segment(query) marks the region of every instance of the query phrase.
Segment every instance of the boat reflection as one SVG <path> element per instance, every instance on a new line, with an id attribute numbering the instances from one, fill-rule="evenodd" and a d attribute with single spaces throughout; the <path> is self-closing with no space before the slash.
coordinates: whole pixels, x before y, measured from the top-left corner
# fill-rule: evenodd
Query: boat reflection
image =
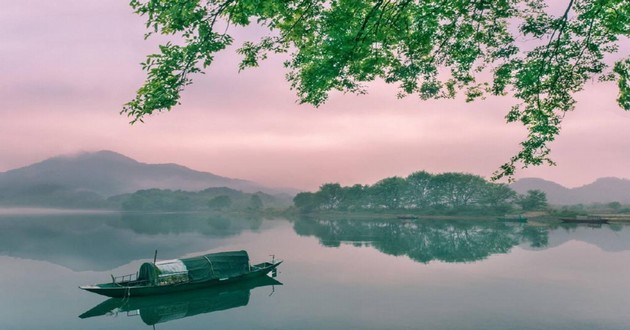
<path id="1" fill-rule="evenodd" d="M 82 319 L 103 315 L 116 316 L 122 313 L 128 316 L 139 316 L 146 325 L 153 325 L 196 315 L 214 312 L 245 306 L 249 303 L 250 291 L 257 287 L 270 286 L 273 294 L 276 285 L 282 285 L 282 283 L 268 276 L 263 276 L 252 280 L 211 288 L 158 296 L 130 298 L 111 298 L 97 305 L 79 316 Z"/>

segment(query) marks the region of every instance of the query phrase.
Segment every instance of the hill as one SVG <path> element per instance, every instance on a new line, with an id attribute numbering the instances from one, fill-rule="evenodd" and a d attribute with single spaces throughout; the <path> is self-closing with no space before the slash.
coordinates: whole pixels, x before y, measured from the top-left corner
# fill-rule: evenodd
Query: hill
<path id="1" fill-rule="evenodd" d="M 28 205 L 62 207 L 107 207 L 106 197 L 129 193 L 144 189 L 163 189 L 197 191 L 211 187 L 225 187 L 246 192 L 254 192 L 261 191 L 274 194 L 282 191 L 267 188 L 250 181 L 224 177 L 206 172 L 196 171 L 177 164 L 146 164 L 112 151 L 83 152 L 77 155 L 54 157 L 32 165 L 0 173 L 0 205 Z"/>
<path id="2" fill-rule="evenodd" d="M 580 204 L 607 203 L 617 201 L 626 204 L 630 204 L 630 180 L 610 177 L 606 178 L 600 178 L 592 183 L 580 187 L 572 188 L 567 188 L 554 182 L 536 178 L 522 178 L 509 186 L 519 194 L 524 194 L 528 190 L 540 190 L 546 193 L 549 204 L 564 205 Z"/>

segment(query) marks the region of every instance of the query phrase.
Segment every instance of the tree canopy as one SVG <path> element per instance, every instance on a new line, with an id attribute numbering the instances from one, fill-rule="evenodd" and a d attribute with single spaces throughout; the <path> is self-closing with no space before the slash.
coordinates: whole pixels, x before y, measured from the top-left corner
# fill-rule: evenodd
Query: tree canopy
<path id="1" fill-rule="evenodd" d="M 575 107 L 574 93 L 581 91 L 589 80 L 617 81 L 619 91 L 617 101 L 621 108 L 630 111 L 630 57 L 622 57 L 612 65 L 605 55 L 617 52 L 620 44 L 630 36 L 630 8 L 625 0 L 565 0 L 561 12 L 553 14 L 544 0 L 213 0 L 131 0 L 131 6 L 137 14 L 145 16 L 150 32 L 171 36 L 173 40 L 160 46 L 160 52 L 148 56 L 142 67 L 147 73 L 147 79 L 136 95 L 122 110 L 134 123 L 156 111 L 170 110 L 180 103 L 180 92 L 192 82 L 190 74 L 199 73 L 213 63 L 214 55 L 232 44 L 229 27 L 255 25 L 270 31 L 256 42 L 244 42 L 237 51 L 243 58 L 239 68 L 255 67 L 271 53 L 289 53 L 286 62 L 287 78 L 301 102 L 318 106 L 324 103 L 331 91 L 366 93 L 366 83 L 379 79 L 399 86 L 399 97 L 415 94 L 422 99 L 454 98 L 461 93 L 469 102 L 491 95 L 510 95 L 517 101 L 506 113 L 506 122 L 520 122 L 528 130 L 528 136 L 521 144 L 521 150 L 495 172 L 494 178 L 511 177 L 517 166 L 551 164 L 549 144 L 559 133 L 564 114 Z"/>
<path id="2" fill-rule="evenodd" d="M 315 192 L 302 192 L 297 194 L 293 200 L 296 208 L 303 212 L 335 210 L 342 211 L 357 211 L 361 210 L 378 211 L 400 211 L 407 210 L 435 214 L 478 213 L 491 214 L 503 214 L 510 211 L 517 197 L 516 193 L 505 184 L 501 184 L 485 181 L 482 177 L 470 174 L 460 173 L 449 173 L 433 174 L 423 171 L 419 171 L 411 174 L 405 178 L 397 177 L 390 177 L 381 180 L 372 185 L 356 185 L 349 187 L 344 187 L 337 183 L 325 183 Z"/>
<path id="3" fill-rule="evenodd" d="M 548 206 L 547 201 L 546 193 L 540 190 L 528 190 L 526 196 L 521 196 L 517 202 L 522 208 L 524 211 L 528 211 L 543 210 Z"/>

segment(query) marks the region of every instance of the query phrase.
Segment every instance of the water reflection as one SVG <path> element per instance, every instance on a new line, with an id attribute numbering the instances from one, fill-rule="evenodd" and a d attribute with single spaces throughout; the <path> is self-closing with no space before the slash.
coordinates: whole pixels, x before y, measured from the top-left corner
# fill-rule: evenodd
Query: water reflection
<path id="1" fill-rule="evenodd" d="M 0 255 L 49 262 L 77 271 L 106 271 L 128 264 L 133 261 L 152 258 L 156 248 L 161 259 L 177 258 L 187 254 L 219 248 L 232 238 L 246 232 L 260 232 L 286 225 L 285 221 L 268 221 L 258 217 L 228 216 L 204 214 L 174 214 L 114 213 L 116 214 L 52 215 L 27 216 L 11 215 L 0 216 Z M 317 237 L 323 246 L 334 247 L 344 244 L 372 247 L 388 255 L 407 256 L 416 261 L 426 263 L 435 260 L 446 262 L 472 262 L 484 259 L 491 255 L 507 253 L 515 246 L 539 250 L 557 246 L 571 240 L 585 241 L 608 251 L 630 250 L 630 243 L 620 238 L 619 232 L 626 230 L 627 226 L 612 224 L 595 228 L 577 224 L 547 224 L 537 225 L 491 221 L 406 220 L 378 219 L 321 219 L 303 218 L 293 221 L 293 229 L 299 235 Z"/>
<path id="2" fill-rule="evenodd" d="M 264 231 L 262 218 L 230 217 L 205 214 L 114 214 L 55 215 L 25 216 L 13 215 L 0 217 L 0 255 L 51 262 L 76 271 L 101 271 L 108 270 L 127 264 L 132 261 L 152 258 L 154 249 L 159 249 L 161 258 L 175 258 L 189 253 L 208 250 L 217 247 L 221 240 L 238 235 L 246 231 Z"/>
<path id="3" fill-rule="evenodd" d="M 150 325 L 167 322 L 192 316 L 241 307 L 248 305 L 251 291 L 256 288 L 266 286 L 271 286 L 271 293 L 275 291 L 275 287 L 283 284 L 267 275 L 247 281 L 218 287 L 153 297 L 121 298 L 111 298 L 92 308 L 79 316 L 82 319 L 103 315 L 116 316 L 122 313 L 128 316 L 139 316 L 145 324 Z"/>
<path id="4" fill-rule="evenodd" d="M 119 217 L 108 222 L 112 227 L 129 229 L 136 233 L 141 234 L 155 235 L 162 234 L 175 234 L 195 232 L 212 237 L 227 237 L 239 234 L 245 230 L 250 230 L 255 231 L 259 230 L 263 222 L 262 217 L 254 215 L 242 216 L 229 216 L 220 214 L 188 213 L 179 214 L 167 213 L 124 213 Z"/>
<path id="5" fill-rule="evenodd" d="M 294 223 L 294 229 L 300 235 L 318 237 L 322 245 L 336 247 L 343 243 L 370 246 L 386 254 L 398 256 L 405 255 L 418 262 L 425 263 L 435 260 L 446 262 L 471 262 L 484 259 L 493 254 L 508 253 L 514 246 L 525 243 L 534 248 L 544 248 L 548 243 L 548 228 L 532 226 L 520 223 L 508 223 L 492 221 L 479 222 L 463 221 L 434 221 L 426 220 L 406 221 L 402 223 L 389 220 L 328 220 L 303 218 Z"/>
<path id="6" fill-rule="evenodd" d="M 541 250 L 559 246 L 571 240 L 583 241 L 594 245 L 606 251 L 623 251 L 630 250 L 630 242 L 620 233 L 630 228 L 627 224 L 617 223 L 600 225 L 553 223 L 515 223 L 492 221 L 446 220 L 411 220 L 399 221 L 388 219 L 326 219 L 302 218 L 295 221 L 293 227 L 297 234 L 304 236 L 313 236 L 318 238 L 323 246 L 337 247 L 343 244 L 372 247 L 388 255 L 406 256 L 418 262 L 427 263 L 435 260 L 445 262 L 473 262 L 482 260 L 494 254 L 506 254 L 515 246 L 527 249 Z"/>
<path id="7" fill-rule="evenodd" d="M 311 219 L 262 221 L 259 226 L 249 219 L 212 217 L 208 215 L 116 215 L 28 216 L 0 216 L 0 329 L 81 329 L 90 328 L 126 330 L 175 319 L 155 326 L 164 329 L 204 328 L 239 329 L 502 329 L 611 329 L 629 329 L 628 301 L 630 265 L 630 226 L 605 225 L 600 228 L 576 225 L 530 224 L 433 220 L 401 222 L 395 219 L 351 219 L 341 220 Z M 273 287 L 208 290 L 207 294 L 195 292 L 154 299 L 110 300 L 76 289 L 78 285 L 102 280 L 110 274 L 136 272 L 139 259 L 152 259 L 156 247 L 160 259 L 232 249 L 243 249 L 255 254 L 257 261 L 270 253 L 281 255 L 287 261 L 281 270 L 282 281 L 292 290 L 279 290 L 268 299 Z M 82 316 L 118 314 L 117 320 L 105 316 L 81 319 L 76 316 L 102 302 L 101 306 L 87 312 Z M 482 262 L 473 262 L 497 253 L 512 251 Z M 131 311 L 141 311 L 137 317 L 125 317 Z M 457 262 L 447 265 L 430 260 Z M 73 270 L 102 270 L 98 272 L 78 272 Z M 392 255 L 409 256 L 395 259 Z"/>

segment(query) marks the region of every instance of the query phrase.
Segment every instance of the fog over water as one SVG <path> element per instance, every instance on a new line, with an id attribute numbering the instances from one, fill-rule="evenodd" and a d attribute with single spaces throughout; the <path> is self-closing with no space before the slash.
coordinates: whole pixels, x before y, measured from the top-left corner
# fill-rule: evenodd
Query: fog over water
<path id="1" fill-rule="evenodd" d="M 157 324 L 164 329 L 196 328 L 209 323 L 222 328 L 384 329 L 430 328 L 435 329 L 626 329 L 630 324 L 625 308 L 629 302 L 627 276 L 630 272 L 630 227 L 622 225 L 604 225 L 597 228 L 579 225 L 552 225 L 543 227 L 520 223 L 502 223 L 489 219 L 485 221 L 414 220 L 401 222 L 376 217 L 362 220 L 232 218 L 189 214 L 152 215 L 96 214 L 28 215 L 0 215 L 0 288 L 4 297 L 0 302 L 0 327 L 14 329 L 80 329 L 93 328 L 130 329 Z M 138 299 L 122 302 L 78 290 L 78 285 L 109 281 L 110 276 L 135 272 L 141 263 L 152 259 L 155 248 L 160 260 L 217 251 L 246 249 L 253 263 L 269 259 L 271 254 L 284 260 L 275 279 L 278 283 L 253 283 L 176 296 L 171 299 Z M 139 317 L 127 316 L 139 311 Z"/>

